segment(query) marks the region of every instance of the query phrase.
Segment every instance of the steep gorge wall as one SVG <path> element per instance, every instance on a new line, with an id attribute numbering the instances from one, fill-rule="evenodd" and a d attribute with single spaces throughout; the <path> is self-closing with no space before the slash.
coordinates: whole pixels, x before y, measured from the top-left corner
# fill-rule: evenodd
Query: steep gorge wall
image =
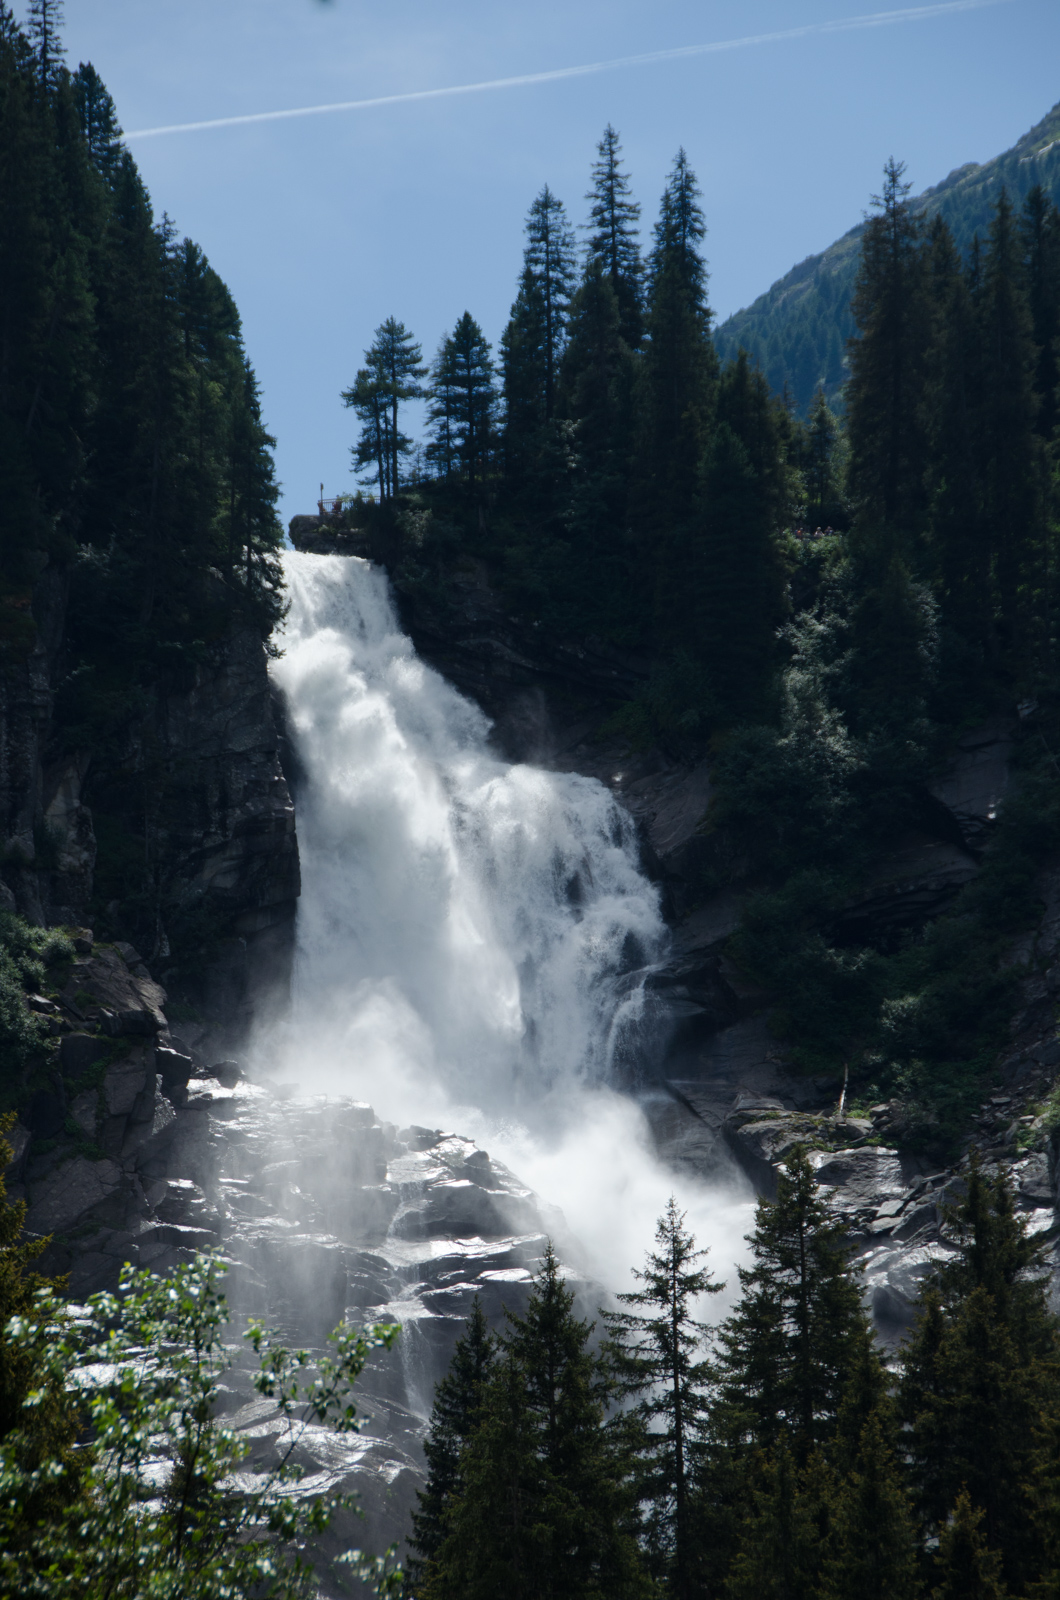
<path id="1" fill-rule="evenodd" d="M 46 568 L 36 582 L 23 648 L 9 650 L 0 675 L 0 903 L 36 924 L 84 925 L 137 943 L 179 1003 L 236 1037 L 269 995 L 281 999 L 288 981 L 299 880 L 294 809 L 278 756 L 281 742 L 262 641 L 246 627 L 232 627 L 195 668 L 193 681 L 174 693 L 159 685 L 145 713 L 127 724 L 118 756 L 72 746 L 71 733 L 55 719 L 56 692 L 64 663 L 65 579 Z M 107 899 L 117 877 L 136 888 Z"/>

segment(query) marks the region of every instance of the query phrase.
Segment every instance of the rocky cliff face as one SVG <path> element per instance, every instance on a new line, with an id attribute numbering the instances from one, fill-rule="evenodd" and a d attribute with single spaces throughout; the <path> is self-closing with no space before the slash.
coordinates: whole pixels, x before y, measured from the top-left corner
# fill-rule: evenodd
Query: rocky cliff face
<path id="1" fill-rule="evenodd" d="M 65 582 L 47 569 L 39 577 L 26 618 L 26 636 L 7 652 L 0 678 L 0 906 L 18 910 L 34 924 L 97 924 L 142 946 L 183 1005 L 192 1005 L 236 1036 L 268 995 L 282 996 L 288 978 L 299 877 L 293 806 L 279 760 L 280 738 L 261 640 L 247 629 L 232 629 L 196 668 L 193 682 L 178 693 L 159 692 L 149 713 L 129 724 L 124 749 L 114 758 L 75 748 L 55 715 L 56 685 L 63 661 Z M 106 901 L 97 834 L 111 854 L 131 863 L 136 892 Z"/>

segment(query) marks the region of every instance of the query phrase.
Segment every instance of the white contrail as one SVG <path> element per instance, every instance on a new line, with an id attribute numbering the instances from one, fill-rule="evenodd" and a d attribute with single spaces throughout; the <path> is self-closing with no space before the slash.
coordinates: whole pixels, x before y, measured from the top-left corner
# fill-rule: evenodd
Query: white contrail
<path id="1" fill-rule="evenodd" d="M 722 41 L 676 47 L 633 56 L 462 85 L 426 89 L 349 101 L 209 119 L 137 130 L 124 135 L 128 140 L 371 108 L 557 81 L 569 78 L 806 37 L 929 19 L 951 13 L 968 11 L 1006 3 L 1011 0 L 946 0 L 942 2 L 799 26 L 788 29 Z"/>

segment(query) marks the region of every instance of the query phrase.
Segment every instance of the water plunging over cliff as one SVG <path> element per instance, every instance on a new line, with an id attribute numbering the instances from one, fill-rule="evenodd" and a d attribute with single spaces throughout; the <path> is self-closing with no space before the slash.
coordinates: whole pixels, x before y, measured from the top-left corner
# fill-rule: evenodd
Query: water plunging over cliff
<path id="1" fill-rule="evenodd" d="M 284 558 L 291 603 L 274 678 L 285 694 L 291 738 L 304 774 L 297 797 L 303 881 L 291 1017 L 283 1038 L 269 1045 L 278 1075 L 290 1074 L 306 1089 L 359 1096 L 399 1123 L 441 1124 L 480 1136 L 569 1212 L 586 1210 L 570 1192 L 575 1178 L 593 1191 L 584 1197 L 603 1231 L 617 1232 L 613 1206 L 642 1210 L 637 1236 L 654 1221 L 673 1179 L 650 1159 L 645 1127 L 633 1103 L 605 1088 L 633 1080 L 653 1031 L 642 980 L 668 943 L 656 890 L 640 872 L 633 824 L 598 781 L 501 762 L 489 749 L 487 717 L 416 656 L 396 617 L 384 571 L 357 558 L 290 553 Z"/>

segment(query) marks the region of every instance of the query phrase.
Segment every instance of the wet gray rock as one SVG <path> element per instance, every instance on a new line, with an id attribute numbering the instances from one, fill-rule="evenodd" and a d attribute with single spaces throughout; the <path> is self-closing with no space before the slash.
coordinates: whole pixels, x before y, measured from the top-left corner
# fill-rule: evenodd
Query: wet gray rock
<path id="1" fill-rule="evenodd" d="M 361 1434 L 342 1438 L 311 1428 L 297 1446 L 307 1472 L 302 1493 L 327 1484 L 360 1495 L 368 1520 L 333 1530 L 334 1550 L 349 1542 L 379 1550 L 406 1537 L 416 1489 L 423 1484 L 422 1437 L 436 1382 L 443 1376 L 477 1295 L 492 1323 L 525 1309 L 532 1278 L 557 1216 L 543 1214 L 533 1193 L 473 1141 L 442 1129 L 393 1127 L 362 1103 L 279 1099 L 268 1087 L 241 1078 L 227 1085 L 212 1077 L 188 1077 L 186 1104 L 175 1104 L 158 1084 L 158 1059 L 166 1071 L 191 1059 L 166 1042 L 141 1044 L 71 1102 L 71 1116 L 108 1153 L 52 1152 L 29 1162 L 24 1187 L 32 1232 L 53 1234 L 42 1268 L 68 1272 L 75 1298 L 115 1284 L 124 1260 L 164 1273 L 204 1249 L 219 1248 L 229 1268 L 226 1285 L 236 1338 L 249 1315 L 261 1317 L 297 1346 L 320 1350 L 337 1323 L 399 1322 L 403 1328 L 397 1347 L 372 1359 L 361 1386 L 360 1409 L 368 1416 Z M 282 1445 L 287 1423 L 254 1389 L 250 1367 L 239 1357 L 226 1382 L 225 1413 L 253 1447 L 243 1476 L 249 1485 Z"/>

